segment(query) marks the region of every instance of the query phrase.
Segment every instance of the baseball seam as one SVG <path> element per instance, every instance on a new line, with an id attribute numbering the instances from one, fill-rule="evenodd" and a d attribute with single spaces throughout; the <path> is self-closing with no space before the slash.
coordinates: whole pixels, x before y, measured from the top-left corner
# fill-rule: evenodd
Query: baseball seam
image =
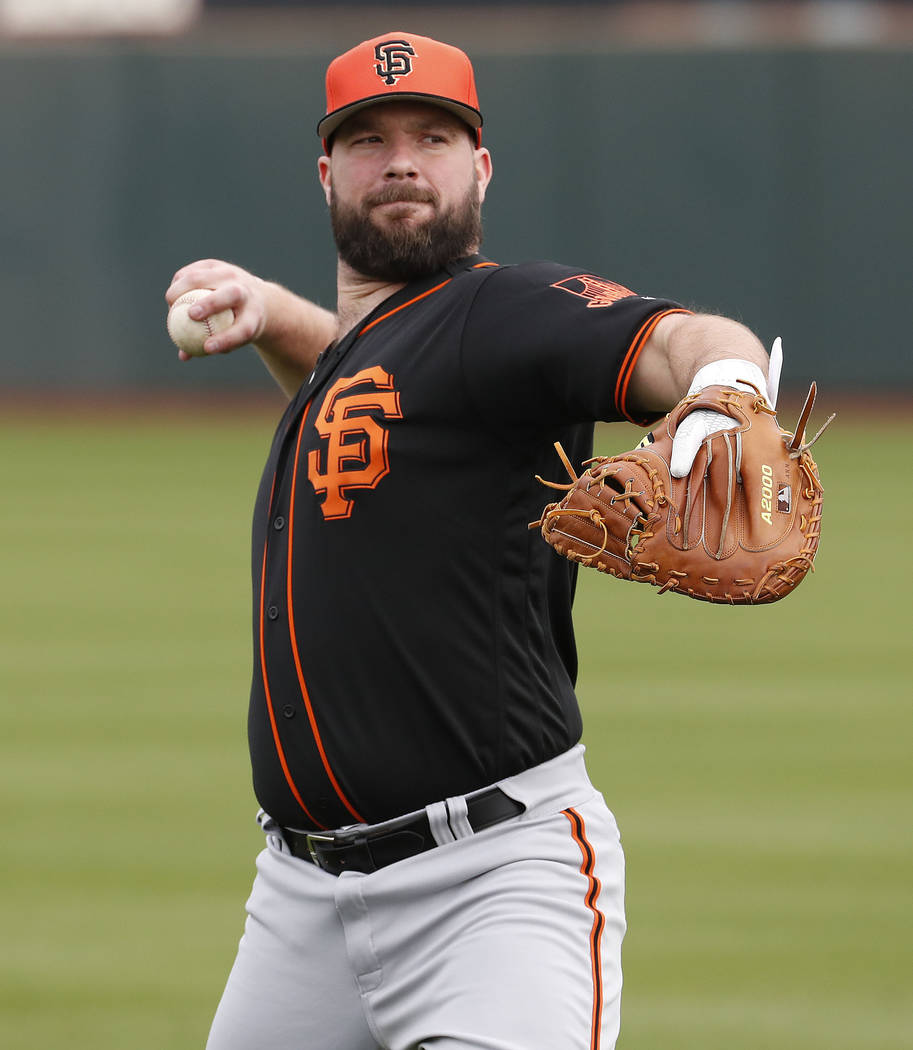
<path id="1" fill-rule="evenodd" d="M 199 324 L 203 326 L 207 334 L 203 337 L 203 341 L 217 334 L 213 326 L 212 317 L 207 317 L 195 322 L 188 314 L 188 319 L 193 323 Z M 185 293 L 185 295 L 181 296 L 174 305 L 176 306 L 180 304 L 186 305 L 187 310 L 198 301 L 203 296 L 197 296 L 190 293 Z"/>

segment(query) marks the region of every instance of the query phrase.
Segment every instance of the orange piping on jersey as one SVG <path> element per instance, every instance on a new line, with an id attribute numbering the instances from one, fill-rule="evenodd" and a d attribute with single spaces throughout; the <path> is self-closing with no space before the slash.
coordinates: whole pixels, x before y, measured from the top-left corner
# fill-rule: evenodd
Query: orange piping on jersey
<path id="1" fill-rule="evenodd" d="M 689 314 L 693 312 L 682 308 L 676 308 L 663 311 L 649 318 L 636 334 L 633 340 L 620 369 L 616 385 L 615 398 L 616 407 L 625 418 L 634 423 L 639 423 L 627 411 L 626 402 L 628 387 L 640 355 L 656 326 L 661 319 L 672 314 Z"/>
<path id="2" fill-rule="evenodd" d="M 449 278 L 443 282 L 408 301 L 403 303 L 372 321 L 359 332 L 359 336 L 365 333 L 378 324 L 401 310 L 417 302 L 439 290 L 453 279 Z M 495 262 L 482 262 L 484 263 L 474 264 L 472 268 L 495 267 L 501 265 Z"/>
<path id="3" fill-rule="evenodd" d="M 385 313 L 367 325 L 359 332 L 359 336 L 365 333 L 378 324 L 401 310 L 415 303 L 439 290 L 450 282 L 453 278 L 448 279 L 423 293 Z"/>
<path id="4" fill-rule="evenodd" d="M 309 822 L 322 829 L 326 826 L 316 821 L 305 805 L 291 775 L 280 739 L 274 712 L 266 667 L 264 636 L 264 606 L 267 548 L 267 542 L 264 542 L 264 549 L 261 570 L 260 601 L 259 606 L 259 644 L 261 675 L 273 737 L 280 763 L 287 783 L 295 799 L 307 817 Z M 274 476 L 268 504 L 271 508 L 276 477 Z"/>
<path id="5" fill-rule="evenodd" d="M 593 914 L 593 924 L 590 936 L 590 948 L 593 989 L 593 1002 L 590 1050 L 599 1050 L 601 1031 L 603 997 L 601 951 L 601 938 L 606 919 L 596 906 L 602 885 L 595 874 L 595 851 L 587 839 L 585 824 L 579 813 L 573 809 L 562 811 L 571 824 L 572 835 L 580 848 L 582 857 L 580 872 L 588 879 L 588 889 L 585 904 Z"/>
<path id="6" fill-rule="evenodd" d="M 292 560 L 294 505 L 298 465 L 302 435 L 310 403 L 303 410 L 297 439 L 290 498 L 288 534 L 287 599 L 290 639 L 300 690 L 316 745 L 325 771 L 339 799 L 351 815 L 360 822 L 365 822 L 345 796 L 330 766 L 316 722 L 302 670 L 295 632 L 292 593 Z M 266 673 L 263 613 L 267 548 L 265 543 L 261 573 L 260 614 L 259 632 L 261 672 L 275 746 L 287 782 L 296 800 L 312 823 L 319 828 L 326 827 L 314 819 L 308 811 L 292 778 L 279 737 Z M 362 329 L 360 335 L 394 314 L 432 294 L 448 284 L 452 277 L 380 316 Z M 476 264 L 474 268 L 500 265 L 490 262 Z M 269 501 L 271 507 L 276 479 L 274 475 Z"/>
<path id="7" fill-rule="evenodd" d="M 300 453 L 300 448 L 308 406 L 306 406 L 301 418 L 295 452 L 288 516 L 287 601 L 290 641 L 300 690 L 313 736 L 326 774 L 337 796 L 350 814 L 360 823 L 365 823 L 364 819 L 354 808 L 344 794 L 333 772 L 328 760 L 317 724 L 304 678 L 297 643 L 293 607 L 292 570 L 295 498 L 298 465 Z"/>

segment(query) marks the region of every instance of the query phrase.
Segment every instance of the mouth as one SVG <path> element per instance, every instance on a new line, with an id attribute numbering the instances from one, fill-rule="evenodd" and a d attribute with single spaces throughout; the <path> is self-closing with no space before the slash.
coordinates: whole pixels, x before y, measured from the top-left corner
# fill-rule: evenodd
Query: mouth
<path id="1" fill-rule="evenodd" d="M 378 207 L 391 206 L 431 204 L 431 201 L 424 199 L 420 200 L 408 198 L 386 200 L 375 202 L 371 207 Z"/>
<path id="2" fill-rule="evenodd" d="M 396 197 L 398 198 L 387 198 L 371 201 L 369 206 L 373 208 L 389 206 L 428 205 L 432 204 L 431 200 L 427 198 Z"/>
<path id="3" fill-rule="evenodd" d="M 377 207 L 385 205 L 404 204 L 434 204 L 434 197 L 427 192 L 413 187 L 401 187 L 395 188 L 391 187 L 368 199 L 367 203 L 369 207 Z"/>
<path id="4" fill-rule="evenodd" d="M 399 199 L 379 202 L 372 205 L 370 209 L 373 213 L 388 220 L 395 220 L 416 218 L 427 209 L 434 209 L 431 201 L 425 200 Z"/>

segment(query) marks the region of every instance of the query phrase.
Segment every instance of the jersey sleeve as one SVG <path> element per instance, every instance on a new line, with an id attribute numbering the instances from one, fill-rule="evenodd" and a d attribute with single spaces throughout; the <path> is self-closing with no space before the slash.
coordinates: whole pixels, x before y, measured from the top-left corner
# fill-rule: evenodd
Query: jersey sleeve
<path id="1" fill-rule="evenodd" d="M 536 262 L 498 268 L 490 273 L 479 288 L 466 317 L 461 346 L 463 375 L 469 394 L 485 416 L 511 424 L 568 423 L 625 420 L 647 425 L 657 417 L 641 417 L 627 401 L 628 386 L 640 353 L 658 321 L 667 314 L 690 312 L 671 300 L 643 297 L 605 278 L 551 262 Z"/>

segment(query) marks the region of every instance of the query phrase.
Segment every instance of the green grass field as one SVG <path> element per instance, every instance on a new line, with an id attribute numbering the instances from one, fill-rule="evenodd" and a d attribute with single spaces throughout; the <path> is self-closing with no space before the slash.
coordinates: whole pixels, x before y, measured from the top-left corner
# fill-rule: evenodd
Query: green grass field
<path id="1" fill-rule="evenodd" d="M 0 606 L 0 770 L 3 837 L 0 1045 L 6 1050 L 70 1047 L 100 1050 L 199 1050 L 237 945 L 258 837 L 244 742 L 249 655 L 249 514 L 274 419 L 262 414 L 195 415 L 188 407 L 166 418 L 139 411 L 111 417 L 49 410 L 47 420 L 6 412 L 2 424 L 3 602 Z M 715 608 L 583 571 L 577 613 L 590 767 L 621 823 L 628 861 L 627 981 L 620 1050 L 908 1050 L 913 1043 L 913 865 L 909 581 L 913 547 L 881 551 L 874 498 L 901 502 L 891 519 L 910 523 L 913 495 L 896 481 L 913 429 L 840 418 L 815 448 L 827 494 L 818 572 L 784 603 L 760 608 Z M 629 428 L 612 427 L 601 438 L 614 449 L 631 444 Z"/>

